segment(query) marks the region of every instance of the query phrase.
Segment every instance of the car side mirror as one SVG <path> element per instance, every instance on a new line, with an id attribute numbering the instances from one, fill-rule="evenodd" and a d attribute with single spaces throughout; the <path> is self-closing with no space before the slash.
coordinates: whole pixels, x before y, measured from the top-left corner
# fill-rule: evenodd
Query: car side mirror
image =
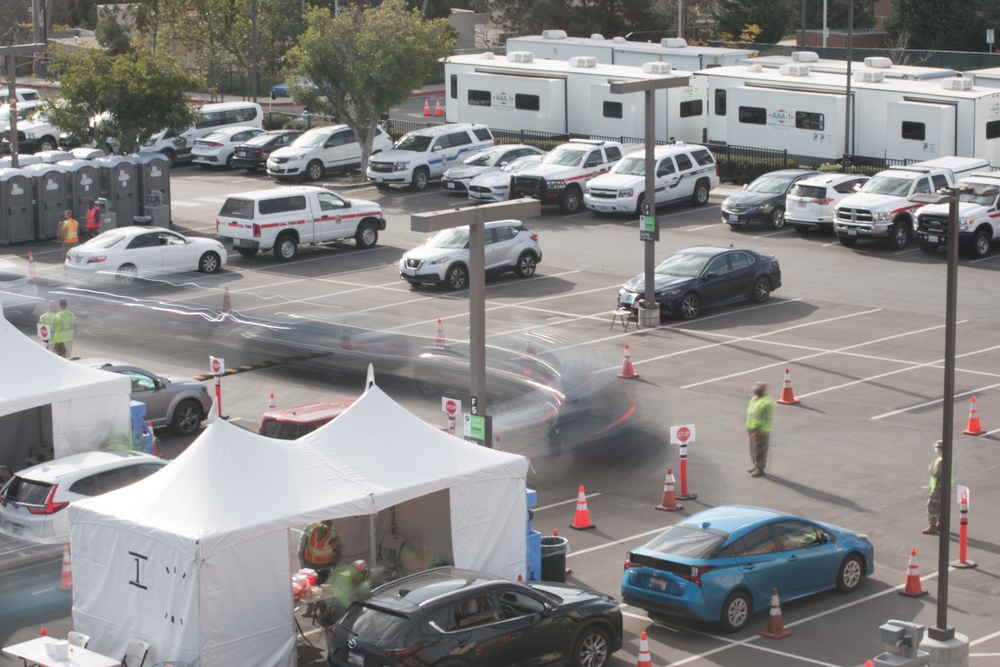
<path id="1" fill-rule="evenodd" d="M 863 187 L 861 183 L 856 183 L 853 187 L 854 192 L 860 192 L 862 188 Z"/>
<path id="2" fill-rule="evenodd" d="M 742 189 L 746 190 L 748 186 L 748 184 L 744 184 Z"/>
<path id="3" fill-rule="evenodd" d="M 431 151 L 434 152 L 440 151 L 443 148 L 439 145 L 436 145 L 432 147 Z"/>
<path id="4" fill-rule="evenodd" d="M 718 274 L 715 272 L 708 272 L 703 276 L 703 280 L 706 281 L 714 279 L 718 277 Z"/>

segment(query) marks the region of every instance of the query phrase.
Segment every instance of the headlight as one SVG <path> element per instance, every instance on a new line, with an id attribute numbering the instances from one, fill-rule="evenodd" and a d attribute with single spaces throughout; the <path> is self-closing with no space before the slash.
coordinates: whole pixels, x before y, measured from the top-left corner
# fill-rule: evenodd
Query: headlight
<path id="1" fill-rule="evenodd" d="M 873 213 L 872 216 L 873 221 L 883 222 L 891 220 L 893 214 L 889 212 L 885 212 L 881 213 Z"/>
<path id="2" fill-rule="evenodd" d="M 544 182 L 547 187 L 553 189 L 558 189 L 565 188 L 566 184 L 565 180 L 546 180 Z"/>
<path id="3" fill-rule="evenodd" d="M 443 174 L 443 178 L 450 178 L 451 176 L 451 169 L 447 169 Z"/>
<path id="4" fill-rule="evenodd" d="M 681 291 L 680 288 L 672 288 L 662 291 L 657 291 L 655 294 L 657 298 L 662 297 L 670 297 L 678 295 Z"/>
<path id="5" fill-rule="evenodd" d="M 959 220 L 960 227 L 970 228 L 972 227 L 974 223 L 974 219 L 969 218 L 971 219 Z"/>
<path id="6" fill-rule="evenodd" d="M 623 189 L 619 190 L 618 197 L 621 198 L 628 198 L 632 197 L 634 191 L 632 187 L 627 189 Z"/>
<path id="7" fill-rule="evenodd" d="M 436 266 L 450 261 L 450 257 L 445 257 L 425 262 L 426 266 Z"/>
<path id="8" fill-rule="evenodd" d="M 398 161 L 393 163 L 393 171 L 399 171 L 406 170 L 409 165 L 409 161 Z"/>
<path id="9" fill-rule="evenodd" d="M 38 133 L 33 131 L 30 131 L 25 133 L 25 137 L 30 139 L 34 139 L 39 137 Z"/>
<path id="10" fill-rule="evenodd" d="M 286 162 L 291 162 L 300 161 L 302 160 L 304 156 L 300 154 L 299 155 L 295 155 L 288 158 Z"/>
<path id="11" fill-rule="evenodd" d="M 775 204 L 767 204 L 759 207 L 759 210 L 764 213 L 768 213 L 772 211 L 771 210 L 775 208 Z"/>

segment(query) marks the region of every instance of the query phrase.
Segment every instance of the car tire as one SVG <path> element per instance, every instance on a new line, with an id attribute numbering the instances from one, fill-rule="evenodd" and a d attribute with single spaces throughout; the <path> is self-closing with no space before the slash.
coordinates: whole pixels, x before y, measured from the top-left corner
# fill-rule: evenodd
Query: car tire
<path id="1" fill-rule="evenodd" d="M 887 244 L 891 250 L 903 250 L 909 241 L 909 232 L 906 224 L 902 221 L 895 221 L 891 229 Z"/>
<path id="2" fill-rule="evenodd" d="M 697 181 L 692 197 L 692 205 L 700 207 L 706 205 L 709 200 L 710 189 L 708 181 L 704 180 Z"/>
<path id="3" fill-rule="evenodd" d="M 285 233 L 278 237 L 273 250 L 275 258 L 279 261 L 286 262 L 293 260 L 297 255 L 298 245 L 293 235 L 289 233 Z"/>
<path id="4" fill-rule="evenodd" d="M 188 399 L 181 402 L 175 409 L 171 419 L 171 428 L 177 435 L 188 436 L 196 432 L 199 427 L 203 417 L 201 408 L 199 404 L 193 400 Z"/>
<path id="5" fill-rule="evenodd" d="M 637 202 L 635 212 L 635 216 L 642 216 L 643 207 L 645 195 L 644 194 L 640 194 L 637 199 Z M 597 211 L 591 211 L 595 213 Z"/>
<path id="6" fill-rule="evenodd" d="M 610 639 L 606 630 L 596 625 L 590 625 L 583 628 L 575 640 L 572 652 L 572 662 L 574 667 L 606 667 L 611 655 Z"/>
<path id="7" fill-rule="evenodd" d="M 519 278 L 529 278 L 535 274 L 537 266 L 537 257 L 532 252 L 523 252 L 517 261 L 516 272 Z"/>
<path id="8" fill-rule="evenodd" d="M 236 248 L 237 252 L 243 257 L 248 258 L 253 257 L 257 254 L 258 250 L 250 248 Z"/>
<path id="9" fill-rule="evenodd" d="M 561 212 L 568 215 L 577 213 L 580 209 L 582 205 L 582 195 L 580 189 L 573 187 L 567 187 L 560 198 L 559 205 Z"/>
<path id="10" fill-rule="evenodd" d="M 323 178 L 325 170 L 323 165 L 319 160 L 314 160 L 308 164 L 304 172 L 306 181 L 317 181 Z"/>
<path id="11" fill-rule="evenodd" d="M 468 269 L 463 264 L 454 264 L 447 272 L 445 278 L 445 285 L 452 290 L 460 290 L 467 287 L 469 279 Z"/>
<path id="12" fill-rule="evenodd" d="M 228 156 L 225 163 L 225 168 L 229 170 L 234 169 L 235 164 L 235 154 L 233 153 Z"/>
<path id="13" fill-rule="evenodd" d="M 850 593 L 856 590 L 864 577 L 864 564 L 861 557 L 857 553 L 852 553 L 845 557 L 838 569 L 836 585 L 838 593 Z"/>
<path id="14" fill-rule="evenodd" d="M 990 251 L 992 240 L 992 236 L 984 229 L 979 229 L 974 235 L 968 247 L 968 253 L 970 257 L 978 259 L 986 257 Z"/>
<path id="15" fill-rule="evenodd" d="M 851 247 L 855 245 L 858 239 L 852 237 L 848 237 L 838 236 L 838 241 L 839 239 L 840 244 L 846 247 Z"/>
<path id="16" fill-rule="evenodd" d="M 772 229 L 779 230 L 783 228 L 785 223 L 785 209 L 782 207 L 775 207 L 770 216 L 770 225 Z"/>
<path id="17" fill-rule="evenodd" d="M 373 247 L 377 244 L 379 234 L 377 226 L 371 222 L 361 223 L 355 235 L 355 242 L 357 247 L 361 249 L 369 249 Z"/>
<path id="18" fill-rule="evenodd" d="M 198 271 L 207 274 L 213 274 L 217 272 L 221 265 L 221 258 L 214 252 L 206 252 L 200 259 L 198 265 Z"/>
<path id="19" fill-rule="evenodd" d="M 678 307 L 678 315 L 681 319 L 688 320 L 696 318 L 700 312 L 701 306 L 701 301 L 699 295 L 693 292 L 684 295 Z"/>
<path id="20" fill-rule="evenodd" d="M 115 278 L 118 283 L 124 286 L 130 286 L 137 280 L 138 276 L 137 268 L 131 264 L 126 264 L 118 268 Z"/>
<path id="21" fill-rule="evenodd" d="M 772 285 L 770 279 L 764 275 L 755 280 L 751 297 L 752 301 L 756 303 L 764 303 L 769 299 L 772 289 Z"/>
<path id="22" fill-rule="evenodd" d="M 738 632 L 746 626 L 750 618 L 753 608 L 752 600 L 749 594 L 743 590 L 736 590 L 729 595 L 723 605 L 720 617 L 720 624 L 724 632 L 729 633 Z"/>
<path id="23" fill-rule="evenodd" d="M 928 254 L 936 254 L 939 248 L 939 244 L 923 240 L 918 240 L 918 246 L 921 252 Z"/>
<path id="24" fill-rule="evenodd" d="M 419 167 L 414 170 L 413 176 L 410 184 L 411 188 L 416 191 L 422 191 L 427 188 L 430 180 L 429 173 L 426 167 Z"/>
<path id="25" fill-rule="evenodd" d="M 47 137 L 43 137 L 39 142 L 35 153 L 55 150 L 57 148 L 57 144 L 53 138 Z"/>

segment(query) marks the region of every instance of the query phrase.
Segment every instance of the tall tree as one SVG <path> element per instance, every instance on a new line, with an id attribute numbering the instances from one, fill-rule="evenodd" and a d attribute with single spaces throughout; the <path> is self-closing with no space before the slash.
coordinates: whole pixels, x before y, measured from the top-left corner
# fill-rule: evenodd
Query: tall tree
<path id="1" fill-rule="evenodd" d="M 787 0 L 719 0 L 716 6 L 715 15 L 718 33 L 736 39 L 744 32 L 746 26 L 755 25 L 760 28 L 759 43 L 774 44 L 780 41 L 791 29 L 791 11 Z"/>
<path id="2" fill-rule="evenodd" d="M 664 14 L 658 10 L 656 0 L 489 0 L 488 6 L 505 31 L 521 35 L 539 34 L 546 29 L 562 29 L 572 36 L 588 36 L 594 33 L 601 33 L 607 37 L 622 36 L 632 31 L 639 31 L 666 27 Z"/>
<path id="3" fill-rule="evenodd" d="M 291 91 L 294 100 L 322 114 L 338 117 L 355 132 L 362 149 L 362 172 L 366 169 L 375 130 L 381 114 L 404 102 L 415 88 L 419 88 L 438 60 L 450 54 L 455 42 L 454 34 L 445 19 L 421 20 L 418 9 L 407 10 L 404 0 L 388 0 L 375 7 L 365 8 L 347 6 L 336 19 L 328 8 L 312 8 L 307 15 L 307 28 L 296 46 L 289 52 Z"/>
<path id="4" fill-rule="evenodd" d="M 123 152 L 134 152 L 154 134 L 166 128 L 188 127 L 197 119 L 198 111 L 187 103 L 187 91 L 201 89 L 204 84 L 196 77 L 169 61 L 143 49 L 112 56 L 102 49 L 88 49 L 78 54 L 59 54 L 53 71 L 60 71 L 60 98 L 56 103 L 46 102 L 49 121 L 81 142 L 94 141 L 105 148 L 113 138 Z"/>
<path id="5" fill-rule="evenodd" d="M 917 48 L 929 50 L 964 51 L 983 51 L 986 45 L 985 38 L 987 28 L 1000 28 L 996 22 L 1000 17 L 1000 2 L 992 0 L 891 0 L 892 13 L 885 25 L 888 35 L 898 44 L 906 44 L 908 48 Z"/>

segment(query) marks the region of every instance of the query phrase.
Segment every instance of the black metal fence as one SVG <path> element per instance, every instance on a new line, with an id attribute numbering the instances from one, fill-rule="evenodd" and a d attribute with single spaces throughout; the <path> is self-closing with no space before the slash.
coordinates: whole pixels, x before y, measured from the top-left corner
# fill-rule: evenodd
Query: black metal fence
<path id="1" fill-rule="evenodd" d="M 709 142 L 706 146 L 712 151 L 716 158 L 720 180 L 724 182 L 735 183 L 749 183 L 761 175 L 774 170 L 799 166 L 793 162 L 789 161 L 787 150 L 766 149 Z"/>
<path id="2" fill-rule="evenodd" d="M 847 154 L 841 161 L 842 169 L 848 173 L 862 173 L 870 176 L 894 166 L 903 166 L 915 163 L 919 161 L 914 159 L 900 159 L 885 157 L 864 156 L 860 155 Z"/>

